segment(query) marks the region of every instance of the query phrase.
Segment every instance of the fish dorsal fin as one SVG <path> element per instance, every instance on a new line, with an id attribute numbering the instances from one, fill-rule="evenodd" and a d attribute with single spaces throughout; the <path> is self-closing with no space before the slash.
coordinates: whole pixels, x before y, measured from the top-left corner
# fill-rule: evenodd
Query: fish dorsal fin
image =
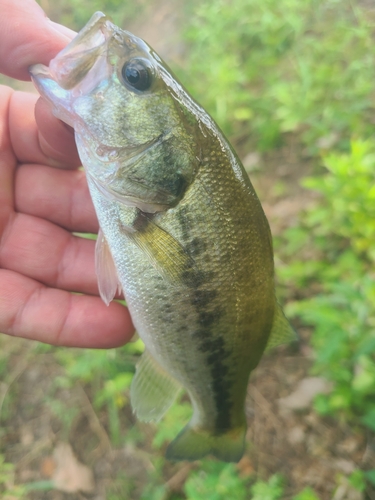
<path id="1" fill-rule="evenodd" d="M 115 296 L 117 291 L 121 293 L 121 285 L 118 280 L 117 271 L 107 242 L 101 229 L 99 229 L 95 250 L 95 264 L 100 296 L 107 306 L 112 301 Z"/>
<path id="2" fill-rule="evenodd" d="M 183 282 L 185 283 L 194 282 L 196 270 L 194 268 L 194 261 L 181 244 L 171 235 L 143 214 L 141 220 L 134 226 L 136 231 L 128 235 L 140 249 L 145 253 L 152 264 L 161 274 L 166 279 L 174 284 Z"/>
<path id="3" fill-rule="evenodd" d="M 134 412 L 141 421 L 159 421 L 174 402 L 180 389 L 179 383 L 168 374 L 154 359 L 146 349 L 136 366 L 136 372 L 132 381 L 130 395 L 131 393 L 131 404 Z"/>
<path id="4" fill-rule="evenodd" d="M 295 331 L 290 324 L 284 314 L 279 304 L 276 302 L 276 307 L 274 319 L 272 328 L 270 336 L 267 344 L 266 351 L 268 351 L 274 347 L 284 343 L 287 343 L 298 340 L 298 337 Z"/>

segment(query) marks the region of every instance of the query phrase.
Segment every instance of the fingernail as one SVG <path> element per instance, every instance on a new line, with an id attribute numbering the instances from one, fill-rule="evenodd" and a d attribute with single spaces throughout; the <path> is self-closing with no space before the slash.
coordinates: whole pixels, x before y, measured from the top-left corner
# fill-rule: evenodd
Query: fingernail
<path id="1" fill-rule="evenodd" d="M 53 29 L 64 36 L 70 41 L 71 40 L 75 37 L 77 33 L 74 31 L 60 24 L 54 22 L 48 19 L 48 23 L 52 29 Z"/>

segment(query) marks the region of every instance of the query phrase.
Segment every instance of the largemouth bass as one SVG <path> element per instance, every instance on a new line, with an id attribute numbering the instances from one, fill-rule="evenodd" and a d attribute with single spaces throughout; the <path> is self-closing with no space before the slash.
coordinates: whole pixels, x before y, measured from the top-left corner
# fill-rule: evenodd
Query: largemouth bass
<path id="1" fill-rule="evenodd" d="M 159 420 L 174 401 L 181 386 L 188 392 L 193 408 L 193 417 L 167 449 L 167 458 L 195 460 L 209 453 L 224 461 L 238 461 L 243 454 L 246 428 L 244 406 L 250 372 L 256 367 L 266 347 L 290 340 L 294 335 L 275 298 L 272 241 L 269 226 L 257 196 L 237 156 L 209 115 L 189 96 L 157 54 L 142 40 L 112 24 L 104 14 L 97 12 L 72 42 L 51 61 L 49 67 L 35 64 L 30 70 L 37 89 L 52 105 L 56 116 L 74 128 L 76 141 L 100 225 L 96 251 L 96 264 L 100 294 L 107 304 L 114 298 L 118 285 L 122 287 L 135 327 L 147 347 L 137 366 L 131 389 L 131 403 L 137 416 L 144 421 Z"/>

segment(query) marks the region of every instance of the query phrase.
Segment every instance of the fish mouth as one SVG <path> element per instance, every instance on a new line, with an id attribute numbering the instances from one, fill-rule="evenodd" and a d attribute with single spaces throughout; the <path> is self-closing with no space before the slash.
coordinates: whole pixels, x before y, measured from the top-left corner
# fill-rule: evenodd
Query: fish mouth
<path id="1" fill-rule="evenodd" d="M 82 30 L 74 37 L 72 41 L 51 60 L 48 67 L 42 64 L 34 64 L 28 68 L 33 82 L 39 92 L 52 106 L 54 115 L 74 128 L 74 102 L 76 98 L 90 93 L 104 80 L 109 80 L 114 72 L 113 66 L 109 60 L 110 47 L 118 45 L 118 34 L 119 28 L 112 24 L 107 16 L 100 12 L 96 12 Z"/>
<path id="2" fill-rule="evenodd" d="M 49 67 L 39 64 L 33 65 L 29 69 L 32 79 L 38 91 L 52 106 L 52 111 L 55 116 L 74 128 L 76 141 L 82 162 L 85 166 L 87 176 L 104 196 L 125 205 L 138 207 L 142 211 L 153 213 L 163 211 L 171 206 L 168 202 L 169 194 L 160 190 L 156 191 L 141 180 L 129 178 L 127 185 L 121 186 L 118 182 L 120 173 L 139 161 L 152 150 L 158 147 L 172 136 L 173 132 L 169 129 L 154 138 L 141 144 L 134 144 L 131 137 L 125 139 L 122 146 L 118 147 L 98 141 L 95 133 L 88 128 L 83 119 L 77 115 L 76 106 L 77 99 L 94 91 L 103 80 L 110 80 L 115 70 L 111 56 L 117 53 L 119 49 L 125 46 L 130 50 L 149 51 L 148 46 L 129 33 L 113 25 L 103 13 L 97 12 L 70 43 L 50 61 Z"/>
<path id="3" fill-rule="evenodd" d="M 50 62 L 48 69 L 49 75 L 63 90 L 72 90 L 80 86 L 88 73 L 92 73 L 93 67 L 97 65 L 97 61 L 105 56 L 111 41 L 117 28 L 112 24 L 107 16 L 101 12 L 96 12 L 84 27 L 76 35 L 65 48 L 58 53 Z M 96 71 L 96 79 L 103 78 L 103 67 L 100 71 Z M 40 65 L 35 65 L 30 68 L 30 73 L 35 74 L 35 67 Z"/>
<path id="4" fill-rule="evenodd" d="M 116 176 L 120 169 L 124 169 L 139 161 L 148 153 L 172 137 L 173 133 L 171 129 L 166 131 L 149 141 L 136 145 L 117 147 L 97 142 L 95 135 L 91 134 L 83 122 L 77 122 L 74 110 L 75 93 L 79 91 L 80 84 L 69 90 L 62 88 L 48 67 L 39 64 L 33 66 L 29 69 L 34 83 L 40 93 L 52 106 L 52 110 L 54 115 L 75 129 L 75 136 L 82 163 L 85 164 L 84 157 L 92 156 L 89 165 L 94 157 L 96 167 L 94 171 L 90 172 L 91 168 L 86 168 L 86 174 L 93 182 L 101 193 L 108 199 L 114 199 L 123 205 L 136 207 L 145 212 L 150 213 L 160 212 L 170 208 L 170 204 L 166 202 L 161 202 L 139 198 L 126 192 L 120 191 L 113 185 L 116 180 Z M 159 192 L 156 197 L 163 199 L 168 198 L 168 193 Z M 103 169 L 101 173 L 100 165 L 107 165 L 108 174 L 104 175 Z M 132 183 L 140 185 L 139 181 L 133 179 Z M 142 184 L 143 189 L 147 193 L 147 185 Z"/>

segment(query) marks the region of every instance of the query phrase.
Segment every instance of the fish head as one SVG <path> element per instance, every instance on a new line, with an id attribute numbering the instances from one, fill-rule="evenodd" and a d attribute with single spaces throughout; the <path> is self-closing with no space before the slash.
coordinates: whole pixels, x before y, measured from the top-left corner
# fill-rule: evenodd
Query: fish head
<path id="1" fill-rule="evenodd" d="M 42 96 L 50 102 L 55 115 L 74 128 L 76 141 L 81 160 L 87 174 L 105 195 L 116 199 L 126 205 L 135 206 L 144 211 L 152 213 L 164 210 L 177 204 L 193 180 L 199 165 L 199 141 L 197 136 L 201 134 L 200 120 L 196 115 L 194 105 L 163 61 L 143 40 L 116 26 L 102 12 L 97 12 L 72 41 L 50 63 L 49 67 L 39 64 L 33 65 L 30 70 L 33 81 Z"/>

